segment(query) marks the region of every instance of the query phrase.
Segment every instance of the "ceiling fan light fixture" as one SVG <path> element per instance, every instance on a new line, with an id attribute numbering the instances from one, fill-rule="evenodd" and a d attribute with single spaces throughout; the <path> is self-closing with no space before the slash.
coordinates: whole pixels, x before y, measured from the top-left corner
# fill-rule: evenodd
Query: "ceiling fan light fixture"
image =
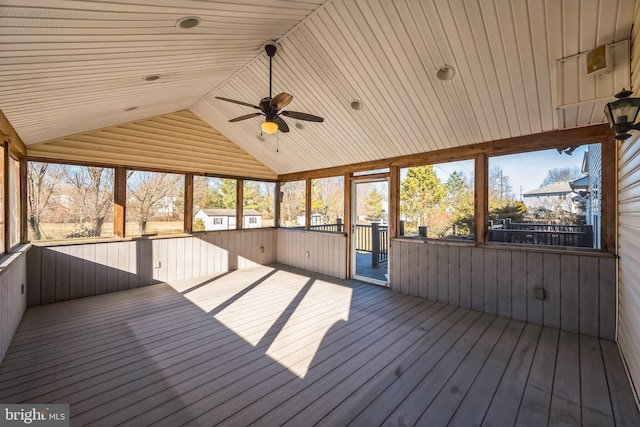
<path id="1" fill-rule="evenodd" d="M 278 130 L 278 124 L 272 121 L 265 121 L 261 124 L 261 128 L 264 133 L 269 134 L 273 134 L 277 132 Z"/>

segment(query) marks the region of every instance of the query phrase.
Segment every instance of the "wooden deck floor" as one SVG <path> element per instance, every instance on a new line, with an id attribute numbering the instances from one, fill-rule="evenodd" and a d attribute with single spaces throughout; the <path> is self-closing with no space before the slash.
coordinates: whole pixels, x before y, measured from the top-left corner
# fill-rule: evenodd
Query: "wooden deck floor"
<path id="1" fill-rule="evenodd" d="M 324 426 L 498 425 L 640 425 L 640 420 L 615 343 L 396 294 L 383 287 L 330 279 L 279 265 L 235 272 L 213 279 L 158 285 L 28 309 L 0 370 L 0 403 L 71 403 L 72 425 L 257 425 Z"/>

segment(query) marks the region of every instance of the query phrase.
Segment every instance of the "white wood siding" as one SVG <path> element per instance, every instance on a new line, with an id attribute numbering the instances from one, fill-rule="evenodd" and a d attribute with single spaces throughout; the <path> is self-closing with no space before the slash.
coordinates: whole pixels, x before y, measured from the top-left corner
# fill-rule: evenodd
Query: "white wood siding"
<path id="1" fill-rule="evenodd" d="M 0 268 L 0 363 L 1 363 L 16 331 L 22 319 L 25 310 L 27 306 L 27 280 L 26 257 L 26 251 L 22 249 L 17 253 L 7 256 Z"/>
<path id="2" fill-rule="evenodd" d="M 273 263 L 276 259 L 276 231 L 271 229 L 216 232 L 202 232 L 193 236 L 98 243 L 75 244 L 59 246 L 33 247 L 28 254 L 29 279 L 28 284 L 28 305 L 33 306 L 139 287 L 156 283 L 224 273 L 229 271 L 246 269 L 259 265 Z"/>
<path id="3" fill-rule="evenodd" d="M 618 190 L 619 209 L 618 228 L 619 278 L 619 311 L 618 344 L 636 388 L 636 395 L 640 395 L 640 262 L 640 197 L 640 138 L 636 137 L 632 140 L 623 142 L 619 149 Z"/>
<path id="4" fill-rule="evenodd" d="M 616 311 L 615 282 L 615 259 L 609 256 L 550 253 L 509 248 L 476 247 L 404 240 L 393 240 L 391 250 L 391 288 L 397 292 L 424 297 L 432 300 L 538 324 L 560 328 L 569 331 L 613 340 L 615 336 Z M 417 263 L 402 263 L 408 253 L 418 252 Z M 545 289 L 545 300 L 535 299 L 534 290 L 537 286 Z"/>
<path id="5" fill-rule="evenodd" d="M 640 265 L 638 261 L 640 257 L 640 135 L 635 131 L 633 137 L 619 144 L 618 155 L 618 252 L 619 256 L 618 267 L 618 329 L 617 334 L 618 346 L 631 377 L 637 402 L 640 402 Z M 631 73 L 632 89 L 636 97 L 640 95 L 640 8 L 637 2 L 633 19 L 634 25 L 631 40 Z"/>
<path id="6" fill-rule="evenodd" d="M 346 278 L 347 240 L 346 235 L 306 231 L 278 229 L 277 236 L 277 261 L 281 263 L 338 278 Z"/>

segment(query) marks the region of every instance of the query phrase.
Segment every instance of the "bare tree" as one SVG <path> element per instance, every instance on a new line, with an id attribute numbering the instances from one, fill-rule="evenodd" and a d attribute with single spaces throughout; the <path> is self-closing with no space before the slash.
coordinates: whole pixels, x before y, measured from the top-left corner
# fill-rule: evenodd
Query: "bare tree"
<path id="1" fill-rule="evenodd" d="M 60 169 L 59 165 L 53 165 L 48 163 L 28 162 L 27 184 L 28 222 L 29 229 L 33 240 L 41 240 L 43 237 L 41 226 L 41 219 L 50 202 L 54 190 L 60 179 Z"/>
<path id="2" fill-rule="evenodd" d="M 184 176 L 175 174 L 137 171 L 130 171 L 127 177 L 127 189 L 128 205 L 133 216 L 139 224 L 140 228 L 141 234 L 146 234 L 148 221 L 162 209 L 167 206 L 167 200 L 171 198 L 171 195 L 175 194 L 180 190 L 181 184 L 184 185 Z"/>
<path id="3" fill-rule="evenodd" d="M 107 217 L 113 211 L 113 185 L 114 173 L 113 169 L 94 167 L 67 167 L 65 172 L 68 183 L 74 190 L 73 197 L 74 202 L 70 209 L 80 224 L 81 230 L 68 237 L 97 237 L 101 235 L 104 222 Z M 85 223 L 90 225 L 86 228 Z"/>

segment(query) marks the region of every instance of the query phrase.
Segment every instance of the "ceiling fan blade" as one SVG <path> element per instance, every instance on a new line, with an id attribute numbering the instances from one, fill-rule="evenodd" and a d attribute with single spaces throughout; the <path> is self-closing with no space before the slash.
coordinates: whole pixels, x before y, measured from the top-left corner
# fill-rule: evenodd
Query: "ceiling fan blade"
<path id="1" fill-rule="evenodd" d="M 282 132 L 289 132 L 289 128 L 285 121 L 280 117 L 276 117 L 274 120 L 274 122 L 278 124 L 278 130 Z"/>
<path id="2" fill-rule="evenodd" d="M 301 120 L 315 122 L 322 122 L 325 120 L 321 117 L 317 116 L 306 113 L 301 112 L 289 111 L 282 111 L 282 115 L 296 119 Z"/>
<path id="3" fill-rule="evenodd" d="M 278 110 L 280 110 L 285 107 L 292 101 L 293 97 L 292 95 L 283 92 L 277 95 L 271 100 L 270 104 L 271 106 L 275 106 Z"/>
<path id="4" fill-rule="evenodd" d="M 262 113 L 259 113 L 255 112 L 257 113 L 252 113 L 237 117 L 229 120 L 229 122 L 236 122 L 248 119 L 253 118 L 257 116 L 262 115 Z"/>
<path id="5" fill-rule="evenodd" d="M 228 102 L 229 102 L 245 106 L 251 107 L 256 109 L 260 109 L 261 108 L 257 106 L 246 102 L 230 99 L 229 98 L 219 97 L 216 96 L 215 98 L 218 99 Z"/>

